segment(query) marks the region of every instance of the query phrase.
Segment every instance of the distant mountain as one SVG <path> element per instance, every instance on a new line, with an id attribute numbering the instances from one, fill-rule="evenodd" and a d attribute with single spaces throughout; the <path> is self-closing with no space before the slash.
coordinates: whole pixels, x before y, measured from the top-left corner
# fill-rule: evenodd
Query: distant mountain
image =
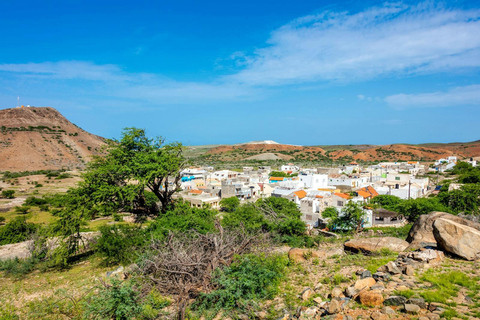
<path id="1" fill-rule="evenodd" d="M 403 144 L 379 145 L 349 145 L 315 146 L 298 146 L 281 144 L 268 140 L 266 141 L 256 141 L 248 143 L 232 145 L 222 145 L 206 149 L 203 156 L 204 160 L 236 161 L 241 160 L 272 160 L 279 159 L 297 161 L 304 161 L 327 160 L 327 159 L 343 161 L 406 161 L 410 160 L 421 161 L 431 161 L 454 155 L 460 159 L 464 159 L 472 157 L 480 157 L 480 141 L 469 142 L 465 143 L 446 143 L 448 144 L 434 143 L 417 145 Z"/>
<path id="2" fill-rule="evenodd" d="M 15 108 L 0 110 L 0 171 L 16 171 L 54 169 L 83 169 L 86 163 L 92 155 L 99 154 L 101 147 L 105 145 L 105 139 L 87 132 L 73 124 L 55 109 L 48 107 L 27 107 L 25 108 Z"/>

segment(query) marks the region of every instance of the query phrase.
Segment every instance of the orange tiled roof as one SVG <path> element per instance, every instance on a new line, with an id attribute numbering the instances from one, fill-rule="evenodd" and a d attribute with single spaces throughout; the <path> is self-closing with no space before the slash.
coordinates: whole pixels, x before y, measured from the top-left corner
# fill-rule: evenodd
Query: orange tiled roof
<path id="1" fill-rule="evenodd" d="M 282 177 L 270 177 L 269 181 L 270 180 L 275 181 L 282 181 L 286 178 Z"/>
<path id="2" fill-rule="evenodd" d="M 201 194 L 204 192 L 200 190 L 191 190 L 190 193 L 195 194 Z"/>
<path id="3" fill-rule="evenodd" d="M 348 194 L 342 193 L 335 193 L 335 195 L 345 199 L 350 199 L 350 196 Z"/>
<path id="4" fill-rule="evenodd" d="M 293 193 L 299 197 L 299 199 L 300 199 L 304 198 L 307 194 L 304 190 L 300 190 Z"/>
<path id="5" fill-rule="evenodd" d="M 323 196 L 317 195 L 316 194 L 316 198 L 325 198 Z"/>
<path id="6" fill-rule="evenodd" d="M 379 195 L 373 187 L 365 187 L 358 190 L 357 189 L 357 193 L 361 196 L 365 198 L 373 198 Z"/>

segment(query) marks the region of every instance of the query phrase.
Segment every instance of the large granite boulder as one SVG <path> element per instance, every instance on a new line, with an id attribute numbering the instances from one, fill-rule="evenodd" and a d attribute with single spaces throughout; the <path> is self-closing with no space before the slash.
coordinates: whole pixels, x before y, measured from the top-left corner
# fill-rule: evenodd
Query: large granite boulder
<path id="1" fill-rule="evenodd" d="M 411 229 L 407 237 L 406 241 L 410 243 L 410 248 L 413 249 L 430 245 L 435 247 L 437 242 L 433 234 L 433 225 L 437 219 L 444 219 L 479 230 L 480 230 L 480 224 L 475 222 L 458 217 L 448 213 L 442 212 L 432 212 L 425 215 L 421 215 L 414 224 Z"/>
<path id="2" fill-rule="evenodd" d="M 461 257 L 467 260 L 478 260 L 480 257 L 480 231 L 476 229 L 447 219 L 439 218 L 433 223 L 433 234 L 437 243 L 438 248 Z"/>
<path id="3" fill-rule="evenodd" d="M 344 243 L 345 250 L 357 252 L 370 252 L 377 251 L 383 248 L 386 248 L 396 252 L 401 252 L 405 250 L 409 245 L 409 243 L 405 241 L 398 238 L 392 237 L 383 237 L 381 238 L 367 238 L 353 239 L 348 241 Z"/>

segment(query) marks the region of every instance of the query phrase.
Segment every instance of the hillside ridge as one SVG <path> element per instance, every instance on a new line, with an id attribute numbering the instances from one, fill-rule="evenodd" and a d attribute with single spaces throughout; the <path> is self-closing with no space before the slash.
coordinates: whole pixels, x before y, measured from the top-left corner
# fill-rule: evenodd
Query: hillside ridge
<path id="1" fill-rule="evenodd" d="M 105 144 L 105 139 L 89 133 L 70 122 L 56 109 L 49 107 L 29 107 L 25 108 L 13 108 L 0 110 L 0 171 L 10 171 L 74 169 L 83 169 L 91 156 L 100 153 L 101 149 Z"/>

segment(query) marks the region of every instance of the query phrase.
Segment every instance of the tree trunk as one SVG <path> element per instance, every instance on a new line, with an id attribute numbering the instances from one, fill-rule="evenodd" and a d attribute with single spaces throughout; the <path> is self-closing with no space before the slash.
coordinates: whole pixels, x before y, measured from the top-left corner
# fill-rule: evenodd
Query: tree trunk
<path id="1" fill-rule="evenodd" d="M 184 301 L 182 300 L 179 304 L 178 316 L 177 319 L 180 320 L 184 320 L 185 318 L 186 305 L 186 301 Z"/>

